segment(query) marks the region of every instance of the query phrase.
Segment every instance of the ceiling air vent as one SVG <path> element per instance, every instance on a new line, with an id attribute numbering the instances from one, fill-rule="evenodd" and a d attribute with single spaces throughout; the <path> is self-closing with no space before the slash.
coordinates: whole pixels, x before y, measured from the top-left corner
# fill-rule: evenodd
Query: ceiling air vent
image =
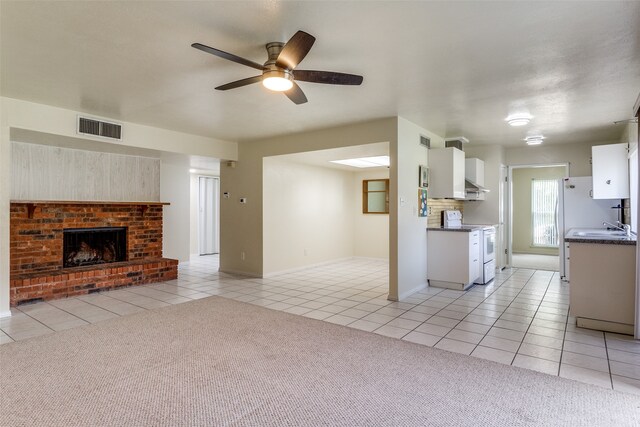
<path id="1" fill-rule="evenodd" d="M 421 145 L 427 148 L 430 148 L 430 142 L 431 142 L 430 138 L 426 137 L 427 136 L 420 135 L 420 145 Z"/>
<path id="2" fill-rule="evenodd" d="M 107 122 L 85 117 L 78 116 L 77 131 L 80 134 L 90 135 L 120 140 L 122 139 L 122 125 L 115 123 Z"/>
<path id="3" fill-rule="evenodd" d="M 463 150 L 463 144 L 466 144 L 470 142 L 467 138 L 460 136 L 462 137 L 458 137 L 446 138 L 445 141 L 445 148 L 454 147 L 460 150 Z"/>

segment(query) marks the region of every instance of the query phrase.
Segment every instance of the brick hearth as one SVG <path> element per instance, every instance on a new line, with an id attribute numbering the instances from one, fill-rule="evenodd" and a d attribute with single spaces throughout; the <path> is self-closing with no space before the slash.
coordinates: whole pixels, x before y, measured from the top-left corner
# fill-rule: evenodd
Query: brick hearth
<path id="1" fill-rule="evenodd" d="M 15 201 L 11 203 L 10 222 L 10 248 L 11 304 L 16 305 L 31 301 L 46 300 L 94 292 L 101 290 L 176 279 L 178 261 L 162 258 L 162 223 L 163 203 L 107 202 L 29 202 Z M 69 228 L 95 228 L 100 227 L 127 227 L 127 261 L 72 268 L 63 268 L 63 230 Z"/>

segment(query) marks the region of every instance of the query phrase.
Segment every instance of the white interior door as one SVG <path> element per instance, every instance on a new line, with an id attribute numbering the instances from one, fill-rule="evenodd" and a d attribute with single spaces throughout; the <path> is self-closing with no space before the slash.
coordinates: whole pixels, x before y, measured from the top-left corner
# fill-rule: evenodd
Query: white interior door
<path id="1" fill-rule="evenodd" d="M 215 254 L 219 253 L 219 179 L 212 177 L 199 177 L 199 254 L 204 255 Z"/>

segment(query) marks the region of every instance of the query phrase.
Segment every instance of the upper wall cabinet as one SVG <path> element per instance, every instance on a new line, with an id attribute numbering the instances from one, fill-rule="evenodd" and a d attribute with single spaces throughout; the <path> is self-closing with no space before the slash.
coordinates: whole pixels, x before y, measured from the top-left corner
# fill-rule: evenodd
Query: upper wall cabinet
<path id="1" fill-rule="evenodd" d="M 623 143 L 619 144 L 592 146 L 593 199 L 620 199 L 629 198 L 629 184 L 628 153 L 627 144 Z"/>
<path id="2" fill-rule="evenodd" d="M 463 151 L 453 147 L 447 148 L 435 148 L 429 150 L 429 167 L 430 171 L 429 198 L 442 198 L 465 199 L 465 156 Z"/>
<path id="3" fill-rule="evenodd" d="M 480 186 L 485 186 L 484 173 L 484 161 L 480 159 L 476 158 L 466 158 L 465 161 L 465 179 L 471 182 Z"/>

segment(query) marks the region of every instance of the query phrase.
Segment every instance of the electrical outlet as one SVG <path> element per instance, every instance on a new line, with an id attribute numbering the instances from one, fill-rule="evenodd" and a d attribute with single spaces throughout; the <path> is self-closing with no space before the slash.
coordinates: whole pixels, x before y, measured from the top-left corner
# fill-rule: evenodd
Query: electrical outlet
<path id="1" fill-rule="evenodd" d="M 432 215 L 432 207 L 429 206 L 427 209 L 427 215 L 430 216 Z"/>
<path id="2" fill-rule="evenodd" d="M 240 255 L 241 260 L 244 261 L 245 259 L 245 253 L 243 250 Z"/>

